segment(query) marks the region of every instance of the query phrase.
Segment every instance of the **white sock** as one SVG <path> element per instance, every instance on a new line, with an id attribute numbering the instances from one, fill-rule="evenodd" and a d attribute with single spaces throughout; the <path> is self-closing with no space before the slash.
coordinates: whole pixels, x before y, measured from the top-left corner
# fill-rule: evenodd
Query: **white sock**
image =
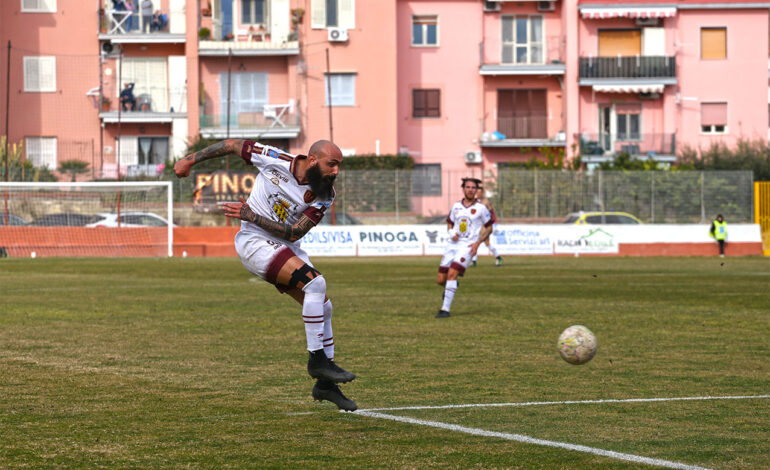
<path id="1" fill-rule="evenodd" d="M 477 254 L 473 256 L 472 261 L 475 262 L 476 262 L 478 258 L 478 254 Z"/>
<path id="2" fill-rule="evenodd" d="M 333 307 L 331 301 L 327 300 L 324 304 L 324 315 L 323 346 L 325 354 L 330 360 L 334 358 L 334 345 L 332 329 L 332 315 Z"/>
<path id="3" fill-rule="evenodd" d="M 442 310 L 449 312 L 458 284 L 457 280 L 448 280 L 445 285 L 445 290 L 443 303 Z"/>
<path id="4" fill-rule="evenodd" d="M 492 245 L 490 244 L 488 247 L 489 250 L 492 255 L 496 258 L 498 255 L 496 248 Z"/>
<path id="5" fill-rule="evenodd" d="M 323 276 L 318 276 L 306 284 L 303 288 L 304 294 L 304 298 L 302 314 L 305 327 L 307 343 L 307 347 L 309 351 L 315 351 L 323 348 L 324 328 L 324 309 L 323 304 L 325 297 L 326 284 Z"/>

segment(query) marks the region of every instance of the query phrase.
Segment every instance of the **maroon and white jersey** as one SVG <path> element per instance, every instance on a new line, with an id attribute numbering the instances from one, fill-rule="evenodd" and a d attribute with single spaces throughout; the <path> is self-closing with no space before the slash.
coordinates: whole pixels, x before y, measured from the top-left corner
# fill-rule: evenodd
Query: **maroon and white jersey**
<path id="1" fill-rule="evenodd" d="M 277 148 L 256 143 L 252 141 L 245 141 L 240 157 L 260 170 L 255 180 L 254 185 L 247 201 L 250 208 L 257 214 L 288 225 L 294 225 L 302 215 L 306 215 L 317 224 L 322 218 L 325 212 L 334 203 L 334 190 L 330 198 L 321 200 L 312 192 L 308 183 L 297 179 L 294 174 L 297 161 L 308 158 L 304 155 L 292 155 Z M 246 233 L 251 233 L 286 244 L 292 244 L 247 221 L 242 221 L 240 231 Z M 299 245 L 299 241 L 293 243 Z"/>
<path id="2" fill-rule="evenodd" d="M 447 223 L 452 224 L 452 231 L 459 235 L 458 241 L 453 242 L 450 236 L 449 244 L 461 244 L 459 243 L 469 244 L 477 241 L 482 227 L 493 225 L 493 219 L 491 214 L 487 207 L 478 200 L 467 207 L 465 207 L 462 200 L 455 203 L 452 207 L 447 218 Z"/>

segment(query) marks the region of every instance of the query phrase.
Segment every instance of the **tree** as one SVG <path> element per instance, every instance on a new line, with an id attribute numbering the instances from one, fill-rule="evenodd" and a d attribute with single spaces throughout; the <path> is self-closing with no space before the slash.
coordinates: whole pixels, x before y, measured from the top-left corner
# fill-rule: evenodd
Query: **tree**
<path id="1" fill-rule="evenodd" d="M 67 160 L 61 161 L 58 171 L 65 174 L 69 174 L 72 182 L 75 182 L 77 175 L 88 172 L 88 168 L 89 164 L 84 161 L 76 159 Z"/>

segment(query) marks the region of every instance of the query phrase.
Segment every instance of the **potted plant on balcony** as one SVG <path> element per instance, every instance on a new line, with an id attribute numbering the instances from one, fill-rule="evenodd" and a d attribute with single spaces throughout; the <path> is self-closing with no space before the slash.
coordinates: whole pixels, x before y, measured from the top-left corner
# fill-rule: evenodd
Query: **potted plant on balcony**
<path id="1" fill-rule="evenodd" d="M 210 17 L 212 14 L 211 1 L 207 2 L 207 7 L 203 8 L 201 11 L 202 16 L 206 17 Z"/>
<path id="2" fill-rule="evenodd" d="M 211 33 L 210 29 L 206 27 L 201 27 L 199 30 L 198 35 L 199 39 L 203 40 L 207 40 L 210 39 Z"/>
<path id="3" fill-rule="evenodd" d="M 110 98 L 106 97 L 102 97 L 102 111 L 106 112 L 110 111 L 111 107 L 111 102 Z"/>

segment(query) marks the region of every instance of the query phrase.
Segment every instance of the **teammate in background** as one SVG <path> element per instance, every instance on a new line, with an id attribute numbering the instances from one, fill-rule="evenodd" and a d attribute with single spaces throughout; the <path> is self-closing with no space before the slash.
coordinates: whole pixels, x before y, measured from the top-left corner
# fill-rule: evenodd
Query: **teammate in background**
<path id="1" fill-rule="evenodd" d="M 720 213 L 716 218 L 711 224 L 709 233 L 712 238 L 715 238 L 719 246 L 720 253 L 720 257 L 724 257 L 724 253 L 725 249 L 727 233 L 727 225 L 723 218 L 723 217 Z"/>
<path id="2" fill-rule="evenodd" d="M 485 195 L 482 181 L 479 179 L 474 179 L 478 186 L 478 190 L 476 195 L 478 200 L 487 207 L 491 215 L 493 224 L 491 233 L 497 233 L 497 219 L 493 207 Z M 483 242 L 487 247 L 490 252 L 495 258 L 495 266 L 497 267 L 502 265 L 503 261 L 502 257 L 498 255 L 496 248 L 491 243 L 489 235 Z M 475 267 L 477 265 L 478 253 L 473 258 L 471 266 Z"/>
<path id="3" fill-rule="evenodd" d="M 314 399 L 331 401 L 342 410 L 355 411 L 358 405 L 343 395 L 337 384 L 352 381 L 356 375 L 337 366 L 334 361 L 334 344 L 332 332 L 332 303 L 326 296 L 326 281 L 323 275 L 313 267 L 306 252 L 300 248 L 299 240 L 319 222 L 334 200 L 335 194 L 333 186 L 342 158 L 341 150 L 331 141 L 318 141 L 311 146 L 307 156 L 289 154 L 277 148 L 246 140 L 227 139 L 177 161 L 173 169 L 179 178 L 188 176 L 193 165 L 206 160 L 234 153 L 260 170 L 247 201 L 224 203 L 223 207 L 226 217 L 242 219 L 240 231 L 235 236 L 236 250 L 245 268 L 257 276 L 274 285 L 282 293 L 287 293 L 301 305 L 309 354 L 308 373 L 317 380 L 311 392 Z"/>
<path id="4" fill-rule="evenodd" d="M 447 218 L 448 230 L 450 238 L 448 242 L 438 270 L 437 283 L 445 287 L 442 306 L 435 318 L 445 318 L 450 316 L 450 310 L 453 299 L 458 287 L 457 278 L 463 275 L 477 251 L 480 244 L 491 233 L 492 225 L 492 217 L 486 206 L 476 199 L 478 186 L 475 180 L 471 178 L 462 178 L 462 185 L 465 197 L 453 205 Z"/>

